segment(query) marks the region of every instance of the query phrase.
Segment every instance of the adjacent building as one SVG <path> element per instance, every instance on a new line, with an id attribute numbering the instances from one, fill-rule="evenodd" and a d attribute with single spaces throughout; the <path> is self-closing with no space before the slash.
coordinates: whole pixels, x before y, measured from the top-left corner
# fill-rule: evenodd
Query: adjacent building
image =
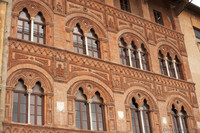
<path id="1" fill-rule="evenodd" d="M 178 18 L 178 16 L 189 3 L 189 1 L 184 0 L 71 0 L 12 0 L 12 8 L 9 41 L 9 51 L 8 56 L 6 86 L 3 100 L 3 132 L 8 133 L 21 133 L 25 132 L 42 133 L 47 132 L 54 133 L 74 132 L 72 133 L 89 132 L 160 133 L 168 132 L 195 133 L 200 132 L 197 125 L 200 120 L 197 96 L 198 91 L 195 87 L 192 67 L 189 64 L 189 58 L 186 48 L 183 26 L 184 22 L 179 22 L 184 13 Z"/>

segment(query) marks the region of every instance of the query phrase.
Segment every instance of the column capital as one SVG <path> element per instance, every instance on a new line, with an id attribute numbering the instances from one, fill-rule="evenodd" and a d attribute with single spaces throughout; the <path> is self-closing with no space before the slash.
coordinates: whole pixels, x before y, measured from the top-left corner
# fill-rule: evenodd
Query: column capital
<path id="1" fill-rule="evenodd" d="M 32 93 L 32 89 L 27 89 L 27 93 L 30 94 Z"/>
<path id="2" fill-rule="evenodd" d="M 138 47 L 137 52 L 141 52 L 142 50 L 143 49 L 139 48 Z"/>
<path id="3" fill-rule="evenodd" d="M 87 33 L 83 33 L 84 37 L 87 37 Z"/>
<path id="4" fill-rule="evenodd" d="M 176 60 L 172 60 L 173 63 L 176 63 Z"/>
<path id="5" fill-rule="evenodd" d="M 131 45 L 129 45 L 125 48 L 130 49 L 131 49 Z"/>
<path id="6" fill-rule="evenodd" d="M 87 103 L 90 104 L 91 104 L 93 100 L 91 99 L 87 99 Z"/>
<path id="7" fill-rule="evenodd" d="M 184 115 L 181 113 L 176 114 L 180 117 L 182 117 Z"/>
<path id="8" fill-rule="evenodd" d="M 168 60 L 168 57 L 164 57 L 164 60 Z"/>
<path id="9" fill-rule="evenodd" d="M 36 18 L 34 17 L 29 18 L 32 20 L 33 20 Z"/>
<path id="10" fill-rule="evenodd" d="M 144 110 L 143 107 L 139 107 L 138 109 L 139 111 L 143 111 Z"/>

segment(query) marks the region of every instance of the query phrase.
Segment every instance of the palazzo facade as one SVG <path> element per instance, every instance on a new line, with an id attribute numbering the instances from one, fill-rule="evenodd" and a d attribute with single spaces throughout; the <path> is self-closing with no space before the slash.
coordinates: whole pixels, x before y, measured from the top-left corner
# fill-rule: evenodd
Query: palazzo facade
<path id="1" fill-rule="evenodd" d="M 153 133 L 171 132 L 172 133 L 198 133 L 197 123 L 200 119 L 197 99 L 195 85 L 192 81 L 184 39 L 184 35 L 182 34 L 178 17 L 179 9 L 186 5 L 187 1 L 153 0 L 12 0 L 12 6 L 11 27 L 10 31 L 8 60 L 3 128 L 3 132 L 8 133 L 60 133 L 71 132 L 75 133 L 86 132 Z"/>

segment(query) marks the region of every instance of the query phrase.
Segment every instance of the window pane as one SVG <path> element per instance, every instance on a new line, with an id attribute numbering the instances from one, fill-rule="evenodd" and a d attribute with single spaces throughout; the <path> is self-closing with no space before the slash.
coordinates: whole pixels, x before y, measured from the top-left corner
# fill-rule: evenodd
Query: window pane
<path id="1" fill-rule="evenodd" d="M 31 95 L 30 100 L 30 104 L 35 104 L 35 96 L 33 95 Z"/>
<path id="2" fill-rule="evenodd" d="M 28 34 L 29 34 L 29 22 L 24 22 L 24 32 Z"/>
<path id="3" fill-rule="evenodd" d="M 79 110 L 79 102 L 75 102 L 75 110 Z"/>
<path id="4" fill-rule="evenodd" d="M 35 113 L 35 107 L 36 106 L 32 105 L 30 107 L 30 113 L 34 115 Z"/>
<path id="5" fill-rule="evenodd" d="M 37 106 L 37 115 L 42 115 L 42 107 L 41 106 Z"/>
<path id="6" fill-rule="evenodd" d="M 24 114 L 20 114 L 20 123 L 26 123 L 26 115 Z"/>
<path id="7" fill-rule="evenodd" d="M 83 121 L 82 126 L 83 124 L 83 129 L 88 129 L 88 126 L 87 121 Z"/>
<path id="8" fill-rule="evenodd" d="M 78 111 L 76 111 L 76 119 L 79 120 L 80 120 L 80 112 Z"/>
<path id="9" fill-rule="evenodd" d="M 79 120 L 76 120 L 76 127 L 80 129 L 81 129 L 81 125 Z"/>
<path id="10" fill-rule="evenodd" d="M 41 96 L 37 96 L 37 105 L 42 105 L 42 97 Z"/>
<path id="11" fill-rule="evenodd" d="M 82 111 L 86 111 L 86 104 L 82 102 L 81 103 L 81 109 Z"/>
<path id="12" fill-rule="evenodd" d="M 93 128 L 93 130 L 97 130 L 97 123 L 96 122 L 92 122 Z"/>
<path id="13" fill-rule="evenodd" d="M 44 39 L 43 38 L 39 38 L 39 42 L 40 44 L 44 44 Z"/>
<path id="14" fill-rule="evenodd" d="M 37 125 L 42 125 L 42 116 L 37 116 Z"/>
<path id="15" fill-rule="evenodd" d="M 17 32 L 19 33 L 17 33 L 17 38 L 22 39 L 22 33 Z"/>
<path id="16" fill-rule="evenodd" d="M 26 103 L 26 95 L 24 94 L 20 94 L 20 102 L 22 103 Z"/>
<path id="17" fill-rule="evenodd" d="M 26 113 L 26 105 L 24 104 L 20 104 L 20 113 Z"/>
<path id="18" fill-rule="evenodd" d="M 95 121 L 96 121 L 96 113 L 92 113 L 92 120 Z"/>
<path id="19" fill-rule="evenodd" d="M 12 120 L 14 122 L 18 122 L 18 114 L 17 113 L 13 113 Z"/>
<path id="20" fill-rule="evenodd" d="M 82 112 L 82 120 L 87 120 L 87 113 L 86 112 Z"/>
<path id="21" fill-rule="evenodd" d="M 29 40 L 29 35 L 25 34 L 24 35 L 24 40 Z"/>
<path id="22" fill-rule="evenodd" d="M 36 116 L 32 115 L 31 114 L 30 119 L 31 124 L 35 124 L 35 117 Z"/>
<path id="23" fill-rule="evenodd" d="M 13 113 L 17 113 L 18 111 L 18 103 L 13 103 Z"/>
<path id="24" fill-rule="evenodd" d="M 14 93 L 13 102 L 18 103 L 18 93 Z"/>
<path id="25" fill-rule="evenodd" d="M 101 122 L 99 122 L 99 131 L 103 131 L 103 123 Z"/>

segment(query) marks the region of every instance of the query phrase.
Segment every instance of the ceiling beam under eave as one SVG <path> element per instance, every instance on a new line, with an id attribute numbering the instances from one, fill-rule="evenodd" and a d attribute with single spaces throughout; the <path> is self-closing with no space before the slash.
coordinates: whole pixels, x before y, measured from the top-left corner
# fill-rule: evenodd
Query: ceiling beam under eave
<path id="1" fill-rule="evenodd" d="M 182 0 L 177 4 L 176 5 L 174 9 L 175 15 L 178 16 L 179 16 L 182 11 L 183 11 L 187 4 L 191 2 L 192 0 L 190 2 L 187 0 Z"/>

